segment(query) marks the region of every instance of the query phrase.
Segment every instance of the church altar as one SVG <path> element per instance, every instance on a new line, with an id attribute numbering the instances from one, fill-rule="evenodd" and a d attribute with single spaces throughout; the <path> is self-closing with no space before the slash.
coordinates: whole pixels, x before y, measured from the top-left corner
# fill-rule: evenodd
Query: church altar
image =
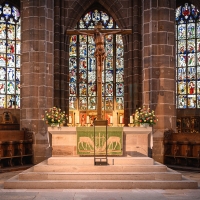
<path id="1" fill-rule="evenodd" d="M 134 157 L 148 156 L 149 149 L 151 149 L 152 145 L 152 127 L 108 127 L 108 137 L 107 139 L 108 155 L 121 156 L 136 156 Z M 48 127 L 49 139 L 49 144 L 52 148 L 52 156 L 58 157 L 73 156 L 89 156 L 93 155 L 93 151 L 92 151 L 94 147 L 93 138 L 85 135 L 79 135 L 80 130 L 77 130 L 81 127 Z M 88 135 L 91 135 L 92 131 L 95 127 L 83 127 L 82 131 L 89 133 Z M 122 134 L 120 137 L 119 131 L 117 135 L 111 134 L 113 135 L 109 135 L 109 130 L 112 130 L 112 132 L 116 132 L 117 128 L 119 130 L 121 129 Z M 100 149 L 106 146 L 104 144 Z"/>

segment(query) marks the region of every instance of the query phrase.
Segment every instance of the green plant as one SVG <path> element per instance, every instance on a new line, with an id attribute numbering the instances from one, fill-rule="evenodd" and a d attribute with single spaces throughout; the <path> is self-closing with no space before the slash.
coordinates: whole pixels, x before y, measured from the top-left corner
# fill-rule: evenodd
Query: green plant
<path id="1" fill-rule="evenodd" d="M 54 108 L 51 108 L 47 111 L 45 111 L 45 115 L 42 116 L 42 117 L 46 124 L 48 124 L 52 126 L 54 126 L 58 125 L 63 124 L 67 121 L 68 117 L 65 113 L 65 111 L 61 111 L 61 109 L 56 107 L 52 107 Z"/>
<path id="2" fill-rule="evenodd" d="M 135 113 L 136 114 L 132 114 L 136 116 L 135 117 L 134 123 L 137 124 L 142 124 L 147 123 L 151 125 L 156 124 L 156 123 L 158 120 L 155 114 L 154 110 L 150 111 L 150 108 L 146 108 L 144 105 L 142 108 L 138 108 Z"/>

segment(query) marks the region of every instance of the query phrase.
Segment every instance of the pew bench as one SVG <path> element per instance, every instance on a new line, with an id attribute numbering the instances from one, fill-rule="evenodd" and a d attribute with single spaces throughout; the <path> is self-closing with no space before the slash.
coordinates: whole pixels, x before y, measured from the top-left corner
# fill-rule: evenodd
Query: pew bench
<path id="1" fill-rule="evenodd" d="M 1 130 L 0 133 L 0 168 L 10 167 L 26 165 L 27 164 L 32 164 L 33 153 L 32 146 L 33 142 L 32 135 L 23 130 Z"/>
<path id="2" fill-rule="evenodd" d="M 169 141 L 165 142 L 165 164 L 181 165 L 184 166 L 200 167 L 200 142 L 182 141 Z"/>

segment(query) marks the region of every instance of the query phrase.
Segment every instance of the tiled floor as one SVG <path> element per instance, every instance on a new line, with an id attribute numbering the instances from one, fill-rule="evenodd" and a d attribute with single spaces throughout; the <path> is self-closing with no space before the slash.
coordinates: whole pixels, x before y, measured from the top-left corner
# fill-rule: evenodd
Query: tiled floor
<path id="1" fill-rule="evenodd" d="M 32 189 L 20 189 L 16 190 L 12 189 L 3 189 L 4 181 L 12 177 L 21 171 L 10 172 L 0 173 L 0 200 L 169 200 L 200 200 L 200 173 L 198 172 L 179 171 L 185 176 L 190 179 L 195 180 L 198 182 L 199 189 L 195 189 L 191 190 L 192 189 L 176 190 L 157 190 L 153 189 L 145 190 L 138 189 L 124 190 L 111 190 L 87 189 L 83 190 L 77 189 L 78 190 L 72 189 L 53 189 L 49 190 L 47 189 L 43 190 L 43 189 L 38 190 Z"/>

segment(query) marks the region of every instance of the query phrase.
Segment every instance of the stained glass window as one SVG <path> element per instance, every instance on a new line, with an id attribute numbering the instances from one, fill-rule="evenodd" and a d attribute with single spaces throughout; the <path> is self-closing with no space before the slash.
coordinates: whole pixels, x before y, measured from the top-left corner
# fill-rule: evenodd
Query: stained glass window
<path id="1" fill-rule="evenodd" d="M 193 4 L 185 3 L 184 5 L 177 8 L 176 11 L 176 48 L 177 46 L 176 53 L 176 69 L 177 69 L 176 73 L 177 81 L 176 79 L 177 85 L 177 109 L 192 108 L 200 108 L 200 12 Z"/>
<path id="2" fill-rule="evenodd" d="M 6 3 L 1 5 L 0 6 L 0 108 L 20 108 L 20 62 L 21 54 L 20 50 L 21 44 L 21 30 L 20 15 L 19 10 L 15 7 Z"/>
<path id="3" fill-rule="evenodd" d="M 69 52 L 69 106 L 70 110 L 89 111 L 87 110 L 93 111 L 97 110 L 97 82 L 96 77 L 97 73 L 96 68 L 96 62 L 94 54 L 95 50 L 95 44 L 93 36 L 81 35 L 74 35 L 70 37 Z M 104 69 L 102 71 L 102 105 L 103 110 L 109 111 L 118 110 L 124 110 L 124 62 L 123 57 L 124 53 L 122 37 L 119 33 L 116 35 L 105 35 L 105 43 L 106 57 L 104 65 Z M 77 29 L 94 29 L 94 26 L 100 21 L 105 29 L 114 29 L 118 28 L 112 17 L 106 13 L 102 11 L 97 10 L 93 10 L 84 15 L 80 20 L 77 25 Z"/>

